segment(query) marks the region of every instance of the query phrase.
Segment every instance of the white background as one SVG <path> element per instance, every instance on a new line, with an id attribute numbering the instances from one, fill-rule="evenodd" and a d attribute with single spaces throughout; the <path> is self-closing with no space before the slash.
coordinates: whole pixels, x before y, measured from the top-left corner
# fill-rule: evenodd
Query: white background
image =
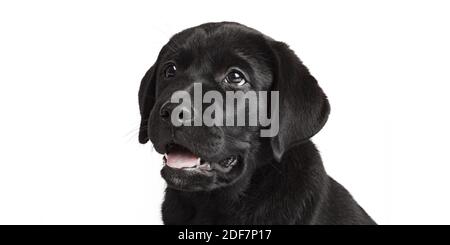
<path id="1" fill-rule="evenodd" d="M 150 144 L 140 146 L 137 141 L 139 118 L 137 95 L 140 79 L 155 60 L 160 49 L 174 33 L 205 22 L 226 20 L 241 22 L 291 46 L 313 73 L 329 97 L 332 109 L 328 123 L 314 140 L 321 152 L 327 172 L 347 188 L 364 209 L 380 224 L 450 224 L 450 177 L 449 126 L 450 84 L 450 55 L 449 8 L 444 1 L 236 1 L 1 1 L 0 9 L 0 224 L 160 224 L 160 205 L 165 184 L 159 174 L 162 158 L 152 150 Z"/>

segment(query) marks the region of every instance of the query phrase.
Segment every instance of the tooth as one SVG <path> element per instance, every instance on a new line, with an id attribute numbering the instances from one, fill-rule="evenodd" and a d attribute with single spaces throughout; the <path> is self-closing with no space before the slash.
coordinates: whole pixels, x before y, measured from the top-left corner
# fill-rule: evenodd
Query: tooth
<path id="1" fill-rule="evenodd" d="M 209 162 L 205 162 L 204 164 L 197 166 L 197 168 L 204 170 L 211 170 L 211 167 Z"/>
<path id="2" fill-rule="evenodd" d="M 233 160 L 233 157 L 231 157 L 226 160 L 227 162 L 226 163 L 226 167 L 228 167 L 232 164 Z"/>
<path id="3" fill-rule="evenodd" d="M 231 157 L 228 161 L 227 167 L 232 166 L 234 166 L 237 161 L 237 158 L 233 157 Z"/>

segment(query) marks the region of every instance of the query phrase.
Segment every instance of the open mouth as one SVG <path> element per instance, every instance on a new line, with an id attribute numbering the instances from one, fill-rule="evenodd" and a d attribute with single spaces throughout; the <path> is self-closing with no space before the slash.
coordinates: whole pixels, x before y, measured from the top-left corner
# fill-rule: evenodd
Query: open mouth
<path id="1" fill-rule="evenodd" d="M 218 162 L 214 162 L 205 160 L 191 152 L 190 150 L 183 146 L 177 144 L 171 143 L 166 146 L 166 153 L 163 157 L 163 162 L 165 166 L 175 169 L 187 170 L 187 171 L 191 170 L 195 171 L 206 172 L 217 170 L 224 172 L 228 172 L 231 168 L 237 164 L 238 160 L 238 156 L 231 156 L 224 159 Z"/>

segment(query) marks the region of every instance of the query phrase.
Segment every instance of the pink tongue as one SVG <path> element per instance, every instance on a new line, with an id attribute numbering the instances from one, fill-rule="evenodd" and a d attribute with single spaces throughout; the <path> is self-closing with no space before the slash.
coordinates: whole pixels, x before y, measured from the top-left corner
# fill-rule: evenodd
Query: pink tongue
<path id="1" fill-rule="evenodd" d="M 200 160 L 201 159 L 189 152 L 173 152 L 175 153 L 170 153 L 166 155 L 166 165 L 173 168 L 186 168 L 193 167 L 200 164 Z"/>

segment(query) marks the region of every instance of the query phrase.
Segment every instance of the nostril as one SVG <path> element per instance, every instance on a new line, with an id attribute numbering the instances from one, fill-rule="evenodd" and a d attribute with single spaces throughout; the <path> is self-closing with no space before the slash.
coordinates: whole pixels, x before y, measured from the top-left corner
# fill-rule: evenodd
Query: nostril
<path id="1" fill-rule="evenodd" d="M 191 112 L 190 110 L 186 108 L 182 108 L 182 111 L 181 109 L 178 115 L 179 120 L 183 122 L 184 121 L 190 121 L 191 119 Z"/>
<path id="2" fill-rule="evenodd" d="M 170 111 L 168 107 L 169 104 L 167 102 L 165 103 L 161 106 L 160 113 L 159 112 L 160 116 L 160 117 L 164 118 L 168 118 L 170 115 Z"/>
<path id="3" fill-rule="evenodd" d="M 160 116 L 164 118 L 168 118 L 170 115 L 170 113 L 166 110 L 161 110 L 160 112 Z"/>
<path id="4" fill-rule="evenodd" d="M 186 121 L 191 121 L 192 119 L 192 114 L 190 109 L 180 105 L 176 106 L 175 104 L 168 103 L 164 103 L 161 107 L 159 113 L 160 116 L 163 120 L 168 122 L 174 119 L 175 120 L 182 123 Z M 176 118 L 172 118 L 173 115 Z"/>

